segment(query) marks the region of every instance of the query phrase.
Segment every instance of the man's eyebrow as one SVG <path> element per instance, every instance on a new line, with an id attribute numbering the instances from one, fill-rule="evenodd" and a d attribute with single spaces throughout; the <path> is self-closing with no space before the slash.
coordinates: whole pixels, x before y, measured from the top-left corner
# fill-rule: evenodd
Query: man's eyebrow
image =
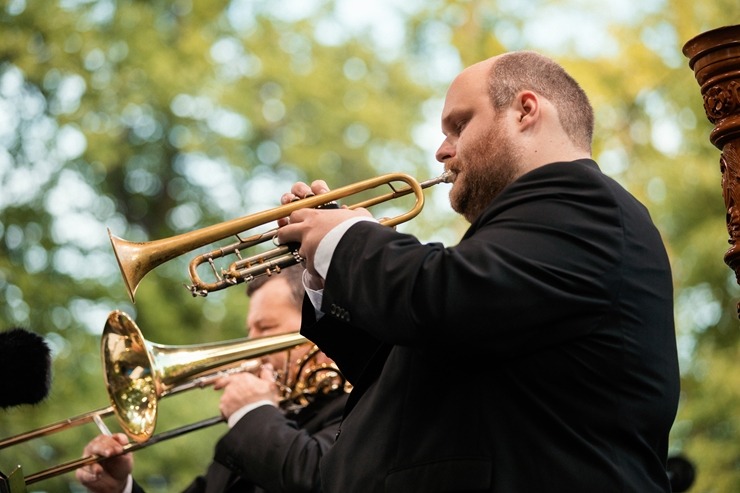
<path id="1" fill-rule="evenodd" d="M 469 110 L 459 109 L 451 110 L 448 114 L 443 116 L 441 120 L 441 124 L 443 131 L 454 126 L 454 122 L 464 118 L 471 113 Z"/>
<path id="2" fill-rule="evenodd" d="M 451 126 L 453 121 L 457 119 L 457 116 L 458 112 L 454 110 L 452 111 L 451 111 L 441 119 L 441 126 L 443 130 L 450 127 Z"/>

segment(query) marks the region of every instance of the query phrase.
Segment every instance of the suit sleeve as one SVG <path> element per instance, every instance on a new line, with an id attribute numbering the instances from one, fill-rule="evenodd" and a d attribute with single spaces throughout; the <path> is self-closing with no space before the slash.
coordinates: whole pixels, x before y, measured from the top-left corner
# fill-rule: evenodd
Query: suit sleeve
<path id="1" fill-rule="evenodd" d="M 352 324 L 377 340 L 398 345 L 433 345 L 507 352 L 530 351 L 582 334 L 548 330 L 547 321 L 567 320 L 577 309 L 580 320 L 592 320 L 572 330 L 586 330 L 604 316 L 618 289 L 620 250 L 623 246 L 623 234 L 618 203 L 596 173 L 568 166 L 572 169 L 537 170 L 510 186 L 487 208 L 458 245 L 446 248 L 439 244 L 422 244 L 415 238 L 377 224 L 359 223 L 351 227 L 337 246 L 327 275 L 322 310 L 331 318 L 331 307 L 336 306 L 349 315 Z M 495 348 L 488 344 L 495 337 Z"/>
<path id="2" fill-rule="evenodd" d="M 203 493 L 205 490 L 206 479 L 202 476 L 198 476 L 182 493 Z M 142 486 L 134 480 L 132 487 L 131 493 L 146 493 Z"/>
<path id="3" fill-rule="evenodd" d="M 344 322 L 332 316 L 324 316 L 316 322 L 314 308 L 307 296 L 304 300 L 302 320 L 301 334 L 319 346 L 324 353 L 334 360 L 341 370 L 343 375 L 354 386 L 377 350 L 381 347 L 382 343 L 365 331 L 355 329 Z"/>
<path id="4" fill-rule="evenodd" d="M 323 423 L 321 429 L 313 434 L 297 426 L 295 422 L 285 417 L 280 410 L 271 406 L 262 406 L 245 415 L 218 443 L 216 447 L 215 460 L 265 490 L 277 493 L 286 491 L 297 492 L 319 492 L 320 484 L 318 463 L 324 454 L 334 442 L 341 417 L 341 411 Z"/>

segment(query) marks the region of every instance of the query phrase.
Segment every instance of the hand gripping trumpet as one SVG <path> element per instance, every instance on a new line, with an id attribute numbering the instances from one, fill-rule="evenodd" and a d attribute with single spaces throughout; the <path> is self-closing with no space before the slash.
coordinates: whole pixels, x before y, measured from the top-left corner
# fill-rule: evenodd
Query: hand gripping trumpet
<path id="1" fill-rule="evenodd" d="M 189 271 L 192 284 L 187 287 L 194 296 L 205 296 L 209 293 L 244 282 L 249 282 L 256 277 L 280 272 L 283 268 L 303 261 L 298 252 L 298 245 L 292 244 L 281 245 L 267 251 L 242 258 L 242 251 L 275 238 L 277 229 L 243 238 L 238 235 L 251 229 L 288 216 L 293 211 L 305 208 L 315 208 L 363 192 L 387 185 L 392 191 L 351 205 L 349 209 L 366 208 L 414 193 L 416 201 L 411 209 L 398 215 L 380 220 L 381 224 L 393 227 L 413 218 L 422 210 L 424 203 L 423 189 L 450 181 L 450 174 L 446 172 L 438 177 L 422 182 L 404 173 L 391 173 L 343 187 L 325 193 L 246 216 L 167 238 L 148 242 L 131 242 L 108 233 L 130 298 L 133 303 L 138 285 L 147 273 L 163 263 L 193 250 L 232 236 L 237 237 L 237 242 L 196 257 L 190 262 Z M 205 282 L 197 275 L 197 267 L 205 263 L 209 264 L 216 278 L 214 282 Z M 219 273 L 214 264 L 213 260 L 233 254 L 238 259 Z M 395 182 L 404 182 L 408 186 L 401 188 L 393 187 Z"/>

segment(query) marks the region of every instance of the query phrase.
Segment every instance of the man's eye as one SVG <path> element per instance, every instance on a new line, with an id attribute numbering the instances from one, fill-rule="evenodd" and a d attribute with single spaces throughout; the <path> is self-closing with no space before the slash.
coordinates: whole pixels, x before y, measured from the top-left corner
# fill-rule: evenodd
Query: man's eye
<path id="1" fill-rule="evenodd" d="M 466 126 L 468 122 L 467 120 L 460 120 L 456 125 L 456 131 L 458 134 L 462 132 Z"/>

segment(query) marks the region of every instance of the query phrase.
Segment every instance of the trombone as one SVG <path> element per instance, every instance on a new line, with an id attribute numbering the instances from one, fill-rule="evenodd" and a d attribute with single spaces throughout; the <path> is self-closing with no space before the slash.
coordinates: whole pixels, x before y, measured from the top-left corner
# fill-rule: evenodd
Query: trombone
<path id="1" fill-rule="evenodd" d="M 206 386 L 223 374 L 240 371 L 250 371 L 259 367 L 259 358 L 265 355 L 294 348 L 309 341 L 298 333 L 291 333 L 252 339 L 245 338 L 236 340 L 198 345 L 168 346 L 153 343 L 144 339 L 140 330 L 130 316 L 117 310 L 110 313 L 106 322 L 101 342 L 101 354 L 106 385 L 112 405 L 21 434 L 0 441 L 0 449 L 87 423 L 94 422 L 105 432 L 103 417 L 115 414 L 122 429 L 134 441 L 124 447 L 124 453 L 132 452 L 180 435 L 222 422 L 223 418 L 219 416 L 154 435 L 159 399 L 182 391 Z M 20 479 L 20 466 L 7 476 L 0 472 L 0 493 L 24 491 L 18 484 L 28 485 L 106 459 L 95 456 L 88 456 L 47 469 Z M 326 392 L 328 379 L 315 384 L 324 388 L 316 390 L 298 382 L 287 382 L 287 375 L 282 390 L 287 399 L 297 399 L 316 391 Z M 299 374 L 312 379 L 315 372 L 304 371 L 305 361 L 300 366 Z M 337 370 L 320 368 L 316 371 L 330 370 L 326 377 L 341 377 Z M 332 389 L 338 389 L 340 384 L 332 384 Z"/>
<path id="2" fill-rule="evenodd" d="M 303 199 L 271 209 L 167 238 L 146 242 L 134 242 L 125 240 L 114 235 L 108 230 L 113 249 L 131 301 L 135 302 L 135 294 L 140 282 L 146 274 L 161 264 L 190 251 L 232 236 L 237 237 L 237 242 L 196 257 L 190 262 L 189 273 L 192 284 L 187 287 L 194 296 L 205 296 L 210 293 L 243 282 L 249 282 L 256 277 L 280 272 L 282 268 L 299 263 L 303 260 L 298 252 L 298 244 L 281 245 L 262 253 L 242 258 L 241 251 L 268 241 L 274 241 L 277 229 L 243 238 L 239 234 L 261 225 L 286 217 L 296 210 L 304 208 L 318 208 L 355 194 L 387 185 L 392 191 L 351 205 L 349 209 L 366 208 L 413 193 L 416 199 L 413 207 L 397 216 L 381 219 L 380 223 L 391 227 L 414 218 L 422 210 L 424 203 L 423 189 L 442 183 L 449 183 L 452 175 L 446 171 L 441 176 L 422 182 L 404 173 L 391 173 L 336 189 L 326 193 Z M 209 263 L 216 278 L 216 282 L 206 283 L 197 275 L 197 267 L 204 263 Z M 212 260 L 234 254 L 238 259 L 219 273 Z M 404 182 L 407 186 L 399 189 L 393 185 L 397 182 Z"/>

